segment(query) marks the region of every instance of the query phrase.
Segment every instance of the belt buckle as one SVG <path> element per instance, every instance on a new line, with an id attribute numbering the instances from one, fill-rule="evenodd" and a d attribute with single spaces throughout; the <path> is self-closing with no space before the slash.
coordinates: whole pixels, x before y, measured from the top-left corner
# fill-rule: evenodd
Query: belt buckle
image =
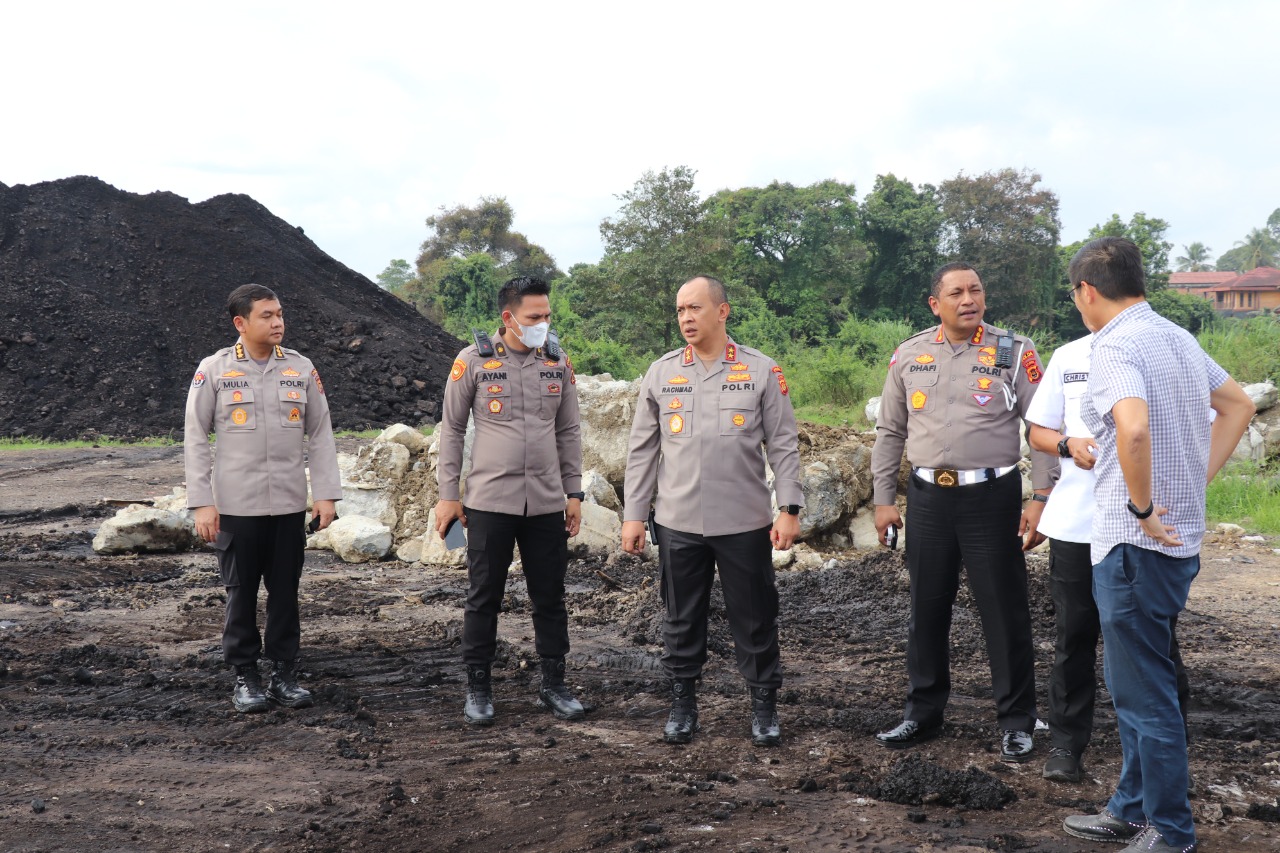
<path id="1" fill-rule="evenodd" d="M 947 488 L 957 486 L 959 483 L 958 471 L 954 469 L 935 469 L 934 480 L 936 485 Z"/>

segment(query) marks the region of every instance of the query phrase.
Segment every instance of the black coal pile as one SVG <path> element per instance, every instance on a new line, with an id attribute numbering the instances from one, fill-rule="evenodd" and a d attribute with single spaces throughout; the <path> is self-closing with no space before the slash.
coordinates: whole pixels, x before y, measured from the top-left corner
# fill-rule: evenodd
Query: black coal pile
<path id="1" fill-rule="evenodd" d="M 227 294 L 241 283 L 256 282 L 276 290 L 286 310 L 286 344 L 313 359 L 325 383 L 336 428 L 370 429 L 399 421 L 414 424 L 437 420 L 443 385 L 461 342 L 361 275 L 325 254 L 301 232 L 246 195 L 222 195 L 194 205 L 173 193 L 131 194 L 89 176 L 31 185 L 0 186 L 0 435 L 64 438 L 98 434 L 125 437 L 181 435 L 184 405 L 191 376 L 199 360 L 237 337 L 224 308 Z"/>

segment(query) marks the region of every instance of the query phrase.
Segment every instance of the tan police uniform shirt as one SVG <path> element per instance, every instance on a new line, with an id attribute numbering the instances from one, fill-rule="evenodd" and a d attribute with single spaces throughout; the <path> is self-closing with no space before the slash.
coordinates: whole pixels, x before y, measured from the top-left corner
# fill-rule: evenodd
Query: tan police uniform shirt
<path id="1" fill-rule="evenodd" d="M 461 351 L 454 362 L 444 394 L 438 467 L 440 500 L 459 500 L 464 440 L 469 416 L 475 420 L 475 435 L 466 482 L 466 507 L 484 511 L 533 516 L 565 511 L 566 493 L 581 491 L 581 439 L 576 377 L 565 353 L 554 359 L 541 347 L 523 354 L 508 349 L 499 334 L 491 338 L 495 351 L 491 357 L 481 356 L 474 344 Z"/>
<path id="2" fill-rule="evenodd" d="M 997 338 L 1005 332 L 984 322 L 958 351 L 946 341 L 941 325 L 902 341 L 890 361 L 877 420 L 877 438 L 872 453 L 873 501 L 877 506 L 894 504 L 904 444 L 911 466 L 968 470 L 1014 466 L 1020 461 L 1021 426 L 1043 372 L 1032 340 L 1014 335 L 1012 368 L 997 367 Z M 1032 450 L 1032 480 L 1034 489 L 1050 488 L 1057 465 L 1054 457 Z"/>
<path id="3" fill-rule="evenodd" d="M 342 492 L 328 403 L 321 380 L 311 361 L 294 350 L 276 346 L 264 368 L 251 359 L 241 341 L 202 360 L 192 380 L 186 407 L 184 451 L 189 508 L 213 505 L 222 514 L 251 516 L 280 515 L 304 511 L 307 506 L 307 479 L 305 466 L 310 466 L 312 495 L 315 500 L 341 500 Z M 210 431 L 216 434 L 216 454 L 208 439 Z"/>
<path id="4" fill-rule="evenodd" d="M 797 425 L 781 368 L 761 352 L 729 341 L 723 357 L 709 371 L 690 345 L 667 354 L 650 365 L 641 385 L 630 436 L 625 481 L 624 521 L 645 521 L 657 485 L 656 522 L 667 528 L 707 536 L 725 535 L 760 529 L 774 523 L 765 471 L 765 453 L 772 469 L 778 506 L 805 505 L 800 485 Z"/>

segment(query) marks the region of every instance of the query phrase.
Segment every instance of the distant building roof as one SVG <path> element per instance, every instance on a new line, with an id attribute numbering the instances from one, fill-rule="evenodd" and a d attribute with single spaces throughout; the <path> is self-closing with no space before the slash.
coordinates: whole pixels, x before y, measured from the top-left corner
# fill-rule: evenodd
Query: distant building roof
<path id="1" fill-rule="evenodd" d="M 1221 284 L 1237 276 L 1239 272 L 1233 271 L 1213 271 L 1205 272 L 1174 272 L 1170 274 L 1168 285 L 1172 287 L 1197 288 Z"/>
<path id="2" fill-rule="evenodd" d="M 1268 267 L 1258 267 L 1248 272 L 1235 275 L 1229 280 L 1205 289 L 1208 292 L 1247 291 L 1263 291 L 1280 290 L 1280 269 Z"/>

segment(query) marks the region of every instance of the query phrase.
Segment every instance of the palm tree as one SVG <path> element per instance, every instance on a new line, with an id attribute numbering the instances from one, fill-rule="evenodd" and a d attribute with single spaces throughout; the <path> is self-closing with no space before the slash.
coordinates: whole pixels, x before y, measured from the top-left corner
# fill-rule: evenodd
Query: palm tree
<path id="1" fill-rule="evenodd" d="M 1194 242 L 1189 245 L 1184 245 L 1185 255 L 1176 258 L 1178 272 L 1187 272 L 1214 271 L 1214 266 L 1209 261 L 1211 249 L 1200 242 Z"/>
<path id="2" fill-rule="evenodd" d="M 1244 241 L 1237 241 L 1236 246 L 1244 250 L 1245 258 L 1242 271 L 1248 271 L 1260 266 L 1277 267 L 1277 257 L 1280 253 L 1280 243 L 1266 229 L 1254 228 Z"/>

